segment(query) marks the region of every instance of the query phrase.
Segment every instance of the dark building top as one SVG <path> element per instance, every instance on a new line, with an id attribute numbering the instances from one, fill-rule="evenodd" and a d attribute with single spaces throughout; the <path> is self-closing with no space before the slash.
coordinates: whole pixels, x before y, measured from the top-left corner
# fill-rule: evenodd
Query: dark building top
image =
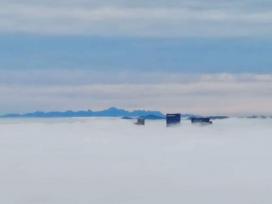
<path id="1" fill-rule="evenodd" d="M 145 119 L 141 118 L 138 118 L 136 123 L 134 124 L 139 125 L 145 125 Z"/>
<path id="2" fill-rule="evenodd" d="M 196 124 L 194 123 L 203 124 L 212 124 L 211 118 L 207 117 L 192 117 L 191 119 L 191 123 Z"/>
<path id="3" fill-rule="evenodd" d="M 177 113 L 178 114 L 167 114 L 166 117 L 166 122 L 167 126 L 171 125 L 175 125 L 180 123 L 181 119 L 181 114 Z"/>

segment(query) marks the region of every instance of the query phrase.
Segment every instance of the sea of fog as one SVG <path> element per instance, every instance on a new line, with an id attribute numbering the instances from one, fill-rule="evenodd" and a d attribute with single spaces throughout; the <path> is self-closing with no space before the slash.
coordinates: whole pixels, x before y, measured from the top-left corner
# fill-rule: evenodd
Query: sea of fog
<path id="1" fill-rule="evenodd" d="M 234 119 L 218 120 L 209 126 L 195 126 L 184 120 L 180 126 L 166 128 L 164 121 L 147 121 L 146 126 L 135 126 L 132 121 L 113 118 L 75 118 L 71 119 L 4 119 L 0 121 L 0 203 L 7 204 L 167 204 L 272 204 L 272 119 Z"/>

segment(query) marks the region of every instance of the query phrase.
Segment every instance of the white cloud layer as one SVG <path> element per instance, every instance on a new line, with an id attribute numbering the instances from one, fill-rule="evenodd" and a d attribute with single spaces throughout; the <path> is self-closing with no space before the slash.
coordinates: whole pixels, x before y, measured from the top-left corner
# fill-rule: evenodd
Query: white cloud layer
<path id="1" fill-rule="evenodd" d="M 178 204 L 182 203 L 191 204 L 203 203 L 208 204 L 246 204 L 259 203 L 268 204 L 272 203 L 271 192 L 272 187 L 271 164 L 272 153 L 271 149 L 272 137 L 272 120 L 266 120 L 232 119 L 215 121 L 213 125 L 202 127 L 192 125 L 186 121 L 182 121 L 181 125 L 174 128 L 166 128 L 165 121 L 147 122 L 146 126 L 142 127 L 134 125 L 132 121 L 117 119 L 94 118 L 82 119 L 71 119 L 15 120 L 0 120 L 1 127 L 0 132 L 0 158 L 1 162 L 0 175 L 1 204 L 34 204 L 38 203 L 49 204 L 107 204 L 111 203 L 126 204 L 162 204 L 169 203 Z"/>
<path id="2" fill-rule="evenodd" d="M 158 1 L 157 4 L 140 1 L 139 3 L 129 3 L 126 1 L 107 1 L 103 3 L 96 1 L 61 1 L 55 4 L 50 1 L 36 1 L 38 2 L 23 0 L 25 1 L 12 1 L 8 3 L 0 1 L 0 32 L 11 32 L 59 35 L 87 35 L 110 36 L 178 37 L 203 36 L 219 36 L 224 37 L 235 36 L 268 36 L 272 34 L 271 23 L 272 25 L 272 11 L 269 3 L 265 2 L 264 6 L 258 6 L 255 1 L 244 1 L 244 3 L 233 1 L 228 3 L 224 1 L 219 2 L 211 1 L 204 3 L 201 1 L 171 1 L 167 3 L 166 1 Z"/>
<path id="3" fill-rule="evenodd" d="M 161 73 L 156 75 L 148 74 L 144 76 L 135 74 L 120 74 L 110 79 L 94 73 L 81 71 L 67 71 L 64 73 L 37 72 L 27 73 L 21 75 L 17 72 L 1 73 L 0 82 L 0 92 L 1 98 L 0 105 L 2 113 L 11 112 L 24 112 L 38 110 L 55 110 L 102 109 L 111 106 L 116 106 L 131 109 L 136 109 L 141 108 L 159 110 L 166 112 L 176 112 L 210 114 L 226 114 L 230 115 L 253 114 L 272 114 L 271 108 L 272 98 L 272 75 L 267 74 L 263 75 L 245 74 L 218 74 L 196 75 L 170 75 Z"/>

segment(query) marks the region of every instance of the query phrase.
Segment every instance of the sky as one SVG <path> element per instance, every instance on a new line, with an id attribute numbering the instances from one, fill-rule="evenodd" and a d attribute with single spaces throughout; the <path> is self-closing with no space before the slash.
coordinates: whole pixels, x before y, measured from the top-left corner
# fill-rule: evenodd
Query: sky
<path id="1" fill-rule="evenodd" d="M 237 115 L 250 114 L 272 114 L 270 106 L 272 99 L 272 38 L 272 2 L 268 0 L 168 0 L 146 1 L 110 0 L 106 1 L 90 0 L 13 0 L 6 1 L 0 0 L 0 114 L 15 112 L 88 109 L 98 110 L 113 106 L 129 109 L 154 109 L 166 112 L 184 112 L 188 113 Z"/>

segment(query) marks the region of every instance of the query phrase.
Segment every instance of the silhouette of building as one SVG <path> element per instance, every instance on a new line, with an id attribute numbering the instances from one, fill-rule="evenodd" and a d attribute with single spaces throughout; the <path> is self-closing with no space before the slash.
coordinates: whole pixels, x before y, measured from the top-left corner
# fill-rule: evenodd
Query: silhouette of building
<path id="1" fill-rule="evenodd" d="M 176 125 L 180 123 L 181 119 L 181 114 L 177 113 L 178 114 L 167 114 L 166 117 L 166 124 L 167 126 Z"/>
<path id="2" fill-rule="evenodd" d="M 138 118 L 136 123 L 134 124 L 139 125 L 145 125 L 145 119 L 143 118 Z"/>
<path id="3" fill-rule="evenodd" d="M 212 122 L 210 118 L 208 117 L 192 117 L 191 119 L 191 123 L 194 124 L 212 124 Z"/>

